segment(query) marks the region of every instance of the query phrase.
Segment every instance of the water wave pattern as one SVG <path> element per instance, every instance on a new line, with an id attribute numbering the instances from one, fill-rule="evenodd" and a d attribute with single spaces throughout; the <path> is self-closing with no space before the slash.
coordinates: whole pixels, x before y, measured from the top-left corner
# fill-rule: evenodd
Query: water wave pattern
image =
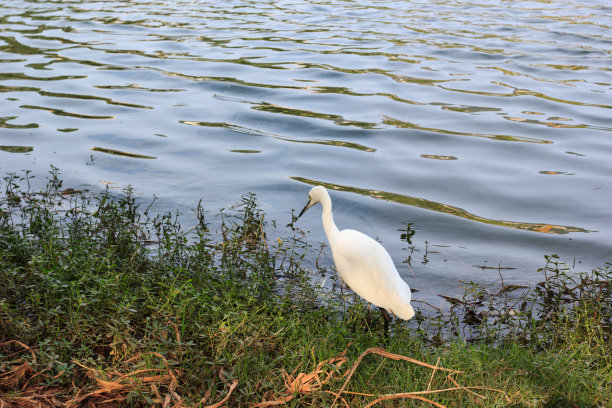
<path id="1" fill-rule="evenodd" d="M 559 248 L 597 262 L 612 254 L 612 223 L 610 215 L 612 163 L 612 8 L 603 0 L 462 1 L 420 0 L 392 1 L 271 0 L 213 2 L 172 0 L 98 1 L 0 0 L 0 171 L 10 171 L 50 162 L 63 165 L 87 183 L 102 179 L 139 185 L 142 190 L 169 196 L 187 205 L 206 192 L 224 197 L 247 191 L 275 193 L 266 199 L 269 212 L 280 214 L 297 205 L 305 187 L 299 180 L 325 180 L 329 185 L 344 186 L 344 203 L 355 211 L 345 217 L 353 226 L 393 235 L 400 220 L 413 219 L 434 241 L 469 249 L 483 258 L 491 250 L 481 242 L 497 240 L 499 253 L 528 254 Z M 384 191 L 385 197 L 355 191 Z M 400 205 L 402 210 L 390 210 L 387 201 Z"/>

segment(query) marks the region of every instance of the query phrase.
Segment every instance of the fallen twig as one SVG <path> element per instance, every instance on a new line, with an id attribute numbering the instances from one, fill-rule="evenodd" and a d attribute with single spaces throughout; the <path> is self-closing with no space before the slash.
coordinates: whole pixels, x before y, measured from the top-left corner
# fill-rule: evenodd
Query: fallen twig
<path id="1" fill-rule="evenodd" d="M 460 371 L 430 365 L 421 361 L 397 354 L 391 353 L 381 348 L 368 348 L 365 352 L 361 354 L 353 365 L 350 371 L 336 398 L 332 403 L 331 408 L 334 407 L 338 399 L 344 390 L 361 361 L 367 354 L 377 354 L 382 356 L 388 358 L 398 361 L 403 360 L 422 366 L 435 370 L 444 371 L 454 373 L 460 373 Z"/>
<path id="2" fill-rule="evenodd" d="M 348 360 L 344 355 L 344 351 L 340 356 L 319 362 L 314 370 L 310 373 L 300 373 L 294 377 L 295 370 L 292 374 L 283 373 L 284 381 L 286 389 L 282 395 L 273 400 L 263 401 L 255 405 L 251 408 L 263 408 L 271 406 L 282 405 L 287 403 L 293 399 L 299 393 L 305 394 L 320 390 L 322 386 L 330 380 L 336 370 L 323 370 L 324 365 L 333 365 L 337 369 Z M 346 373 L 340 377 L 344 377 Z"/>
<path id="3" fill-rule="evenodd" d="M 435 368 L 434 369 L 432 372 L 429 383 L 428 384 L 427 391 L 429 391 L 434 378 L 436 372 L 440 361 L 440 357 L 438 357 Z"/>
<path id="4" fill-rule="evenodd" d="M 30 347 L 19 341 L 15 340 L 10 340 L 3 343 L 0 343 L 0 347 L 3 347 L 10 344 L 16 344 L 20 346 L 26 350 L 29 351 L 32 356 L 32 360 L 33 364 L 36 364 L 37 362 L 36 356 L 34 352 Z"/>
<path id="5" fill-rule="evenodd" d="M 235 378 L 230 386 L 228 393 L 222 400 L 215 404 L 205 407 L 206 408 L 218 408 L 224 405 L 230 397 L 233 391 L 234 391 L 238 384 L 238 380 L 236 379 Z"/>
<path id="6" fill-rule="evenodd" d="M 370 403 L 363 408 L 368 408 L 372 406 L 381 401 L 386 400 L 400 398 L 405 398 L 414 399 L 426 402 L 431 404 L 439 408 L 447 408 L 447 407 L 438 403 L 421 396 L 415 395 L 408 393 L 403 394 L 397 394 L 385 396 L 381 397 Z"/>

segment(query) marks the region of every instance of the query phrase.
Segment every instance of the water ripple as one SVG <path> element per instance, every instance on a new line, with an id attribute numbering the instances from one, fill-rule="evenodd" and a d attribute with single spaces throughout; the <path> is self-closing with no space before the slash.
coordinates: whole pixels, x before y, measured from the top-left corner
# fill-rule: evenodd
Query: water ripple
<path id="1" fill-rule="evenodd" d="M 62 164 L 84 184 L 102 179 L 141 186 L 139 190 L 164 195 L 178 207 L 191 205 L 205 193 L 224 208 L 230 196 L 248 191 L 260 192 L 271 215 L 284 217 L 306 184 L 322 180 L 337 190 L 349 223 L 355 227 L 381 226 L 381 235 L 394 236 L 399 220 L 414 220 L 431 241 L 468 249 L 478 257 L 514 257 L 519 264 L 536 254 L 561 251 L 596 262 L 612 252 L 612 222 L 609 216 L 612 132 L 612 9 L 605 0 L 488 1 L 392 0 L 296 0 L 201 2 L 186 0 L 84 1 L 0 0 L 0 171 L 28 168 L 46 173 L 48 163 Z"/>
<path id="2" fill-rule="evenodd" d="M 354 193 L 371 197 L 376 199 L 395 202 L 400 204 L 413 206 L 452 215 L 481 223 L 542 233 L 551 234 L 565 234 L 575 232 L 581 232 L 586 233 L 591 232 L 586 229 L 572 226 L 554 225 L 546 223 L 531 223 L 489 219 L 469 212 L 463 209 L 446 204 L 432 201 L 430 200 L 377 190 L 373 190 L 335 184 L 317 180 L 311 180 L 306 178 L 294 176 L 294 180 L 314 186 L 321 185 L 333 190 Z"/>

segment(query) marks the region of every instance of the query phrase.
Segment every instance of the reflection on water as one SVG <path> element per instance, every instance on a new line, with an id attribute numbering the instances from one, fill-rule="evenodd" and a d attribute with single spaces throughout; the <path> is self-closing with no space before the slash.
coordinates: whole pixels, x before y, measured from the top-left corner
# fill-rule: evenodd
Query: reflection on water
<path id="1" fill-rule="evenodd" d="M 509 135 L 489 134 L 483 134 L 471 132 L 471 133 L 425 127 L 420 125 L 388 117 L 384 122 L 385 124 L 395 126 L 401 128 L 405 128 L 425 131 L 458 136 L 467 136 L 487 138 L 492 140 L 516 142 L 543 143 L 553 143 L 552 141 L 528 137 L 513 136 Z"/>
<path id="2" fill-rule="evenodd" d="M 28 153 L 33 151 L 33 147 L 29 146 L 0 146 L 0 150 L 3 151 L 11 153 Z"/>
<path id="3" fill-rule="evenodd" d="M 98 147 L 92 147 L 91 150 L 94 151 L 99 152 L 121 156 L 133 158 L 146 159 L 156 159 L 156 157 L 143 155 L 139 154 L 122 151 L 113 149 Z"/>
<path id="4" fill-rule="evenodd" d="M 339 115 L 328 114 L 278 106 L 267 103 L 263 103 L 253 108 L 260 111 L 275 113 L 311 118 L 315 118 L 333 121 L 336 125 L 345 126 L 355 126 L 366 129 L 370 129 L 375 127 L 376 123 L 371 123 L 348 120 Z"/>
<path id="5" fill-rule="evenodd" d="M 234 150 L 230 150 L 230 152 L 239 153 L 250 154 L 257 153 L 261 153 L 261 151 L 257 150 L 248 150 L 232 149 Z"/>
<path id="6" fill-rule="evenodd" d="M 391 201 L 397 203 L 426 209 L 456 216 L 482 223 L 543 233 L 560 234 L 565 234 L 573 232 L 590 232 L 582 228 L 569 226 L 553 225 L 544 223 L 525 223 L 501 220 L 494 220 L 479 216 L 459 208 L 421 198 L 412 197 L 399 194 L 376 190 L 369 190 L 352 187 L 312 180 L 300 177 L 290 177 L 293 179 L 313 186 L 317 185 L 321 185 L 329 189 L 359 194 L 382 200 Z"/>
<path id="7" fill-rule="evenodd" d="M 21 105 L 20 108 L 25 109 L 38 109 L 47 111 L 59 116 L 66 116 L 85 119 L 114 119 L 114 116 L 106 116 L 90 115 L 82 114 L 67 112 L 61 109 L 56 109 L 48 107 L 37 106 L 27 105 Z"/>
<path id="8" fill-rule="evenodd" d="M 451 156 L 439 155 L 421 154 L 422 159 L 423 158 L 439 160 L 457 160 L 457 157 Z"/>
<path id="9" fill-rule="evenodd" d="M 228 206 L 248 191 L 256 193 L 271 218 L 286 219 L 291 208 L 301 206 L 306 187 L 317 181 L 350 194 L 341 195 L 346 225 L 365 231 L 376 225 L 379 237 L 392 248 L 402 221 L 419 226 L 412 241 L 427 240 L 432 246 L 447 248 L 449 260 L 463 256 L 455 248 L 466 248 L 476 263 L 512 259 L 518 281 L 529 281 L 543 254 L 557 252 L 587 266 L 612 260 L 612 219 L 608 205 L 612 200 L 612 67 L 612 9 L 607 1 L 517 1 L 369 0 L 361 1 L 301 0 L 229 2 L 196 2 L 184 0 L 84 1 L 0 0 L 0 173 L 31 169 L 34 174 L 47 174 L 49 163 L 60 167 L 69 184 L 101 186 L 99 179 L 118 187 L 132 184 L 144 196 L 157 195 L 166 208 L 188 210 L 204 196 L 211 210 Z M 415 276 L 446 275 L 440 281 L 456 286 L 459 271 L 430 262 L 413 272 Z"/>
<path id="10" fill-rule="evenodd" d="M 285 141 L 297 143 L 314 144 L 344 147 L 369 152 L 373 152 L 377 150 L 357 143 L 338 140 L 304 140 L 292 139 L 253 129 L 246 128 L 242 126 L 225 123 L 189 121 L 181 121 L 181 123 L 193 126 L 216 127 L 228 129 L 233 132 L 253 135 L 271 137 L 275 139 Z"/>

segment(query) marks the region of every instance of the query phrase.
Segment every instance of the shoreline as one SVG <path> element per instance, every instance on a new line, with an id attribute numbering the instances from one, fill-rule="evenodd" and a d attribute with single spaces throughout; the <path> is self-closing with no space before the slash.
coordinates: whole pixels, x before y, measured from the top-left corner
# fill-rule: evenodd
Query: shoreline
<path id="1" fill-rule="evenodd" d="M 56 172 L 44 191 L 29 192 L 26 179 L 5 180 L 1 185 L 5 195 L 0 201 L 0 280 L 7 283 L 0 290 L 0 400 L 11 406 L 76 406 L 86 404 L 115 406 L 333 406 L 395 406 L 399 399 L 421 400 L 421 406 L 527 406 L 608 407 L 612 398 L 612 264 L 584 273 L 568 273 L 558 256 L 547 256 L 542 272 L 543 282 L 533 288 L 507 287 L 493 295 L 475 283 L 466 284 L 463 298 L 449 298 L 449 311 L 418 315 L 409 323 L 394 319 L 391 336 L 384 333 L 379 311 L 369 324 L 366 318 L 367 304 L 353 300 L 353 292 L 340 290 L 340 281 L 332 270 L 326 278 L 333 281 L 329 293 L 313 283 L 312 272 L 301 266 L 308 249 L 289 237 L 275 241 L 266 239 L 267 221 L 253 195 L 245 195 L 235 211 L 222 213 L 219 229 L 209 231 L 200 204 L 193 239 L 186 239 L 176 214 L 149 215 L 147 209 L 138 207 L 129 188 L 121 194 L 106 192 L 95 194 L 64 189 Z"/>

